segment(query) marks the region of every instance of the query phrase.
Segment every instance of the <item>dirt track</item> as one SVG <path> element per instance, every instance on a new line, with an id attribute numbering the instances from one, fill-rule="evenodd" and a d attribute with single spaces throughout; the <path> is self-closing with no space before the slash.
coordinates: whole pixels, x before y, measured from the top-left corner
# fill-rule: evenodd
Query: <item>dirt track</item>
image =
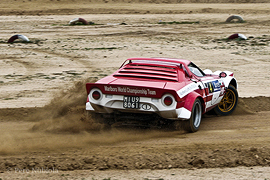
<path id="1" fill-rule="evenodd" d="M 164 129 L 113 128 L 109 131 L 96 124 L 84 122 L 83 106 L 76 106 L 70 109 L 65 106 L 55 109 L 60 106 L 61 100 L 44 108 L 24 108 L 22 112 L 12 109 L 1 109 L 1 129 L 2 135 L 0 141 L 1 164 L 0 169 L 3 173 L 3 177 L 8 177 L 49 178 L 59 178 L 63 175 L 69 177 L 96 178 L 100 179 L 112 177 L 126 179 L 153 177 L 178 179 L 182 178 L 187 179 L 194 177 L 189 175 L 197 168 L 220 168 L 244 166 L 253 168 L 242 169 L 242 174 L 233 169 L 217 170 L 212 169 L 213 173 L 222 171 L 222 175 L 204 173 L 205 170 L 196 170 L 201 176 L 195 175 L 197 178 L 201 177 L 224 178 L 222 179 L 245 177 L 249 179 L 254 177 L 269 178 L 269 174 L 267 168 L 258 169 L 254 166 L 270 167 L 270 153 L 269 123 L 270 111 L 264 111 L 269 104 L 270 99 L 264 97 L 240 99 L 237 111 L 229 117 L 217 117 L 212 115 L 204 116 L 200 131 L 192 134 Z M 140 171 L 114 171 L 118 170 L 139 170 L 141 169 L 167 169 L 167 172 L 151 171 Z M 56 113 L 50 118 L 41 118 L 41 114 L 49 117 L 51 113 Z M 96 172 L 96 170 L 115 170 L 102 173 Z M 253 102 L 256 106 L 251 110 L 249 102 Z M 174 168 L 194 169 L 189 171 L 178 170 Z M 73 171 L 75 170 L 92 170 L 90 171 Z M 35 122 L 36 118 L 43 119 Z M 170 177 L 173 173 L 178 175 Z M 13 117 L 24 117 L 19 119 Z M 187 175 L 183 176 L 184 171 Z"/>
<path id="2" fill-rule="evenodd" d="M 0 25 L 2 29 L 0 36 L 0 108 L 0 145 L 0 178 L 8 179 L 17 177 L 70 179 L 74 177 L 102 179 L 112 177 L 122 179 L 162 178 L 166 179 L 217 178 L 229 179 L 225 172 L 235 174 L 229 178 L 254 178 L 269 179 L 270 153 L 270 120 L 270 89 L 269 18 L 270 4 L 240 4 L 232 9 L 230 3 L 219 7 L 219 4 L 176 4 L 157 4 L 153 7 L 149 4 L 131 6 L 139 13 L 135 14 L 126 14 L 134 11 L 119 11 L 122 13 L 112 15 L 104 14 L 109 9 L 117 8 L 127 9 L 128 5 L 118 6 L 103 4 L 98 14 L 83 14 L 79 16 L 97 24 L 89 26 L 68 26 L 68 22 L 79 15 L 65 15 L 64 10 L 58 13 L 54 10 L 34 12 L 30 9 L 22 11 L 18 10 L 19 15 L 11 15 L 12 8 L 1 8 Z M 84 121 L 85 82 L 94 81 L 109 74 L 118 68 L 124 59 L 137 56 L 144 57 L 168 57 L 190 59 L 203 69 L 222 70 L 233 70 L 238 81 L 240 100 L 237 109 L 233 115 L 225 117 L 205 116 L 200 129 L 197 133 L 191 134 L 164 129 L 140 129 L 132 128 L 104 130 L 101 125 Z M 236 12 L 241 12 L 246 22 L 228 24 L 224 22 L 228 16 Z M 16 42 L 8 45 L 6 40 L 14 34 L 24 34 L 30 39 L 30 43 Z M 249 38 L 245 41 L 226 41 L 225 38 L 236 32 L 245 34 Z M 42 167 L 48 170 L 69 171 L 65 173 L 43 173 L 15 172 L 20 170 L 39 171 Z M 242 174 L 233 169 L 223 170 L 217 168 L 261 166 L 265 168 L 241 168 Z M 171 10 L 171 14 L 154 14 L 162 11 L 162 8 Z M 179 12 L 171 6 L 185 7 L 185 11 Z M 167 171 L 157 171 L 147 172 L 147 169 L 167 169 Z M 70 5 L 68 9 L 74 9 L 73 14 L 78 11 L 78 7 Z M 131 171 L 126 175 L 124 170 L 141 170 L 145 171 Z M 194 169 L 189 171 L 173 169 L 175 168 Z M 106 170 L 107 174 L 101 175 L 99 170 Z M 197 171 L 201 176 L 191 174 Z M 216 168 L 203 170 L 199 168 Z M 146 15 L 147 10 L 152 11 Z M 217 173 L 224 175 L 218 177 Z M 101 6 L 97 4 L 91 7 Z"/>

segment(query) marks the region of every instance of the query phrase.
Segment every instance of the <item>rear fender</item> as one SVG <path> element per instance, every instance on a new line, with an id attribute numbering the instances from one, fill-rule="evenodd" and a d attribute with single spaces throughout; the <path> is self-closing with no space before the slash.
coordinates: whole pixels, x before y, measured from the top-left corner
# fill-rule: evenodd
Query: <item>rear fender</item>
<path id="1" fill-rule="evenodd" d="M 91 89 L 95 87 L 95 83 L 86 83 L 86 87 L 87 95 L 90 93 Z"/>
<path id="2" fill-rule="evenodd" d="M 231 83 L 237 90 L 237 82 L 235 78 L 231 77 L 227 77 L 223 79 L 224 84 L 227 89 Z"/>
<path id="3" fill-rule="evenodd" d="M 189 93 L 186 97 L 185 104 L 184 103 L 184 108 L 185 108 L 190 111 L 192 111 L 193 105 L 196 99 L 199 98 L 201 102 L 203 108 L 203 112 L 204 112 L 205 106 L 205 104 L 202 97 L 201 96 L 201 95 L 195 92 L 193 92 Z"/>
<path id="4" fill-rule="evenodd" d="M 231 85 L 232 85 L 236 88 L 235 89 L 239 88 L 237 87 L 237 83 L 235 79 L 234 78 L 232 79 L 231 80 L 228 86 Z"/>

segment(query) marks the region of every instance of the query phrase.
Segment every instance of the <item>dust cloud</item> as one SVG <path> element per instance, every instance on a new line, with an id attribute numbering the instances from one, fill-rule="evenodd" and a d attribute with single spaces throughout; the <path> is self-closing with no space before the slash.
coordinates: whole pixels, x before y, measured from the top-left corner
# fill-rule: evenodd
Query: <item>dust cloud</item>
<path id="1" fill-rule="evenodd" d="M 154 130 L 136 129 L 121 129 L 113 128 L 109 130 L 105 128 L 103 124 L 96 123 L 91 119 L 86 120 L 85 104 L 86 98 L 85 81 L 76 82 L 72 89 L 64 90 L 56 96 L 51 102 L 51 103 L 31 115 L 27 121 L 27 122 L 8 122 L 2 125 L 2 135 L 0 141 L 1 146 L 0 149 L 0 154 L 9 154 L 41 150 L 58 150 L 64 148 L 76 148 L 96 145 L 117 143 L 125 141 L 133 141 L 172 136 L 180 132 L 167 132 Z M 12 126 L 16 123 L 16 127 L 19 131 L 12 131 Z"/>

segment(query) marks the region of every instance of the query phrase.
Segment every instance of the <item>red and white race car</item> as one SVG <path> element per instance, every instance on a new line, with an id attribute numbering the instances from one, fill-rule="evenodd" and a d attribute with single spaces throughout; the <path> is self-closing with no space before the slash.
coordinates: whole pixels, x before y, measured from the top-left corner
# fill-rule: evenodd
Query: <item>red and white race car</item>
<path id="1" fill-rule="evenodd" d="M 213 109 L 218 115 L 227 115 L 233 112 L 237 105 L 238 100 L 237 83 L 232 72 L 228 71 L 222 71 L 213 72 L 207 69 L 203 71 L 193 63 L 187 60 L 163 58 L 131 58 L 126 60 L 120 68 L 113 74 L 101 79 L 95 83 L 86 83 L 87 95 L 86 110 L 89 112 L 102 122 L 110 125 L 117 122 L 132 122 L 135 120 L 151 124 L 153 122 L 158 123 L 182 121 L 184 129 L 189 132 L 196 132 L 199 128 L 203 114 Z"/>

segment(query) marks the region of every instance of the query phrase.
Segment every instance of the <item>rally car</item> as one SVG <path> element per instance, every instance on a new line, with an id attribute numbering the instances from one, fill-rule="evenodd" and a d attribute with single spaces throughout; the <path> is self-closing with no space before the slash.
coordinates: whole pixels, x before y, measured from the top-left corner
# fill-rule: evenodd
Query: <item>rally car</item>
<path id="1" fill-rule="evenodd" d="M 109 125 L 121 122 L 129 122 L 138 121 L 151 124 L 166 122 L 182 122 L 184 129 L 189 132 L 196 132 L 199 128 L 203 114 L 211 110 L 220 115 L 227 115 L 231 113 L 235 110 L 238 101 L 237 82 L 232 72 L 228 71 L 219 71 L 213 72 L 208 69 L 203 71 L 189 60 L 165 58 L 131 58 L 126 60 L 118 70 L 111 75 L 103 78 L 94 83 L 86 83 L 87 95 L 86 110 L 98 121 Z"/>

